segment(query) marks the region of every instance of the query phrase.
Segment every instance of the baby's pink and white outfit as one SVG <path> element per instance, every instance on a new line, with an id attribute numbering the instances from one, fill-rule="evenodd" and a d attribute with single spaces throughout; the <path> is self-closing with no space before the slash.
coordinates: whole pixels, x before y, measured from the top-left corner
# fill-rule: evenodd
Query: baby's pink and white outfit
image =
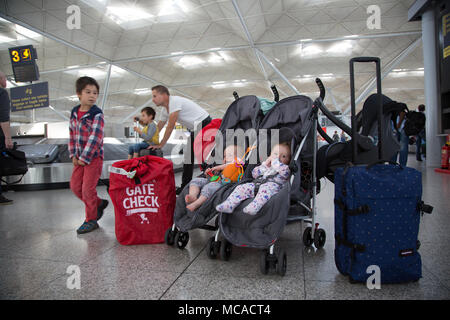
<path id="1" fill-rule="evenodd" d="M 270 167 L 266 166 L 265 162 L 253 169 L 252 174 L 253 178 L 256 179 L 266 181 L 260 185 L 257 195 L 255 196 L 254 192 L 256 184 L 253 182 L 238 185 L 235 189 L 224 202 L 215 207 L 217 211 L 227 213 L 232 213 L 237 206 L 243 201 L 249 198 L 255 197 L 253 201 L 248 204 L 243 210 L 244 213 L 255 215 L 270 198 L 281 190 L 284 183 L 288 181 L 290 174 L 289 166 L 282 163 L 276 158 L 272 160 Z"/>

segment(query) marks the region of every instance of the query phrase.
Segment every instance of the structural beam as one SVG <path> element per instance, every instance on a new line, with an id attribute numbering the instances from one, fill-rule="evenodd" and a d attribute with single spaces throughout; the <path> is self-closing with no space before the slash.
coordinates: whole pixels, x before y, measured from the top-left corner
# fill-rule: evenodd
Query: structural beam
<path id="1" fill-rule="evenodd" d="M 257 49 L 255 49 L 257 54 L 273 69 L 288 86 L 298 95 L 300 95 L 300 93 L 296 87 L 289 81 L 285 75 L 281 73 L 281 72 L 265 55 Z"/>
<path id="2" fill-rule="evenodd" d="M 143 108 L 151 104 L 152 102 L 152 98 L 151 98 L 148 100 L 143 104 L 139 107 L 138 107 L 132 112 L 123 119 L 122 120 L 120 123 L 123 123 L 127 121 L 134 115 L 140 111 Z"/>
<path id="3" fill-rule="evenodd" d="M 248 41 L 253 51 L 253 52 L 257 59 L 260 68 L 263 73 L 264 77 L 266 81 L 269 81 L 269 88 L 271 84 L 269 80 L 268 79 L 268 75 L 261 60 L 261 59 L 256 50 L 255 45 L 252 38 L 244 19 L 242 15 L 236 0 L 232 0 L 232 3 L 238 17 L 246 35 Z"/>
<path id="4" fill-rule="evenodd" d="M 68 121 L 70 120 L 69 117 L 66 116 L 62 113 L 53 107 L 54 106 L 49 105 L 49 109 L 53 111 L 55 113 L 61 117 L 65 120 Z"/>
<path id="5" fill-rule="evenodd" d="M 101 109 L 104 110 L 104 107 L 107 100 L 108 93 L 111 76 L 111 72 L 112 66 L 113 65 L 109 64 L 107 73 L 107 77 L 106 79 L 104 92 L 101 105 Z"/>
<path id="6" fill-rule="evenodd" d="M 61 39 L 46 32 L 31 26 L 13 17 L 3 14 L 5 13 L 0 12 L 0 17 L 4 19 L 19 25 L 35 32 L 53 40 L 57 42 L 65 45 L 83 53 L 92 57 L 96 58 L 109 64 L 113 66 L 119 67 L 139 77 L 154 82 L 152 83 L 161 84 L 167 87 L 171 87 L 159 81 L 155 80 L 140 73 L 132 70 L 128 68 L 124 67 L 117 62 L 106 58 L 87 50 L 80 47 L 65 40 Z M 214 108 L 214 107 L 205 102 L 193 98 L 183 92 L 179 90 L 174 90 L 181 94 L 193 100 L 208 106 Z"/>
<path id="7" fill-rule="evenodd" d="M 423 34 L 420 31 L 412 31 L 408 32 L 386 33 L 366 35 L 347 36 L 331 38 L 315 39 L 288 41 L 283 41 L 263 43 L 253 43 L 254 48 L 260 49 L 267 47 L 290 46 L 308 43 L 313 43 L 330 42 L 348 40 L 375 39 L 377 38 L 394 37 L 415 36 Z M 243 45 L 241 46 L 214 48 L 201 50 L 188 50 L 180 52 L 162 55 L 146 56 L 142 57 L 114 60 L 115 63 L 123 63 L 145 61 L 149 60 L 162 59 L 207 53 L 212 53 L 220 51 L 238 51 L 242 50 L 253 49 L 252 45 Z"/>

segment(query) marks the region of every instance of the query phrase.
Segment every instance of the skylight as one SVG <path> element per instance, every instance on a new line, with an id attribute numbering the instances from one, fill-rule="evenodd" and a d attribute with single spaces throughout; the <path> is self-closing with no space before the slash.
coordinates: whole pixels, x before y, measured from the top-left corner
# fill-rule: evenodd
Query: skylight
<path id="1" fill-rule="evenodd" d="M 180 0 L 164 0 L 164 4 L 158 14 L 158 16 L 164 16 L 178 14 L 182 13 L 183 14 L 188 12 L 189 10 L 188 6 L 186 5 L 184 1 Z"/>
<path id="2" fill-rule="evenodd" d="M 127 22 L 134 21 L 150 18 L 154 16 L 146 12 L 140 8 L 134 6 L 130 7 L 116 7 L 108 6 L 107 9 L 106 15 L 118 24 L 122 24 Z"/>

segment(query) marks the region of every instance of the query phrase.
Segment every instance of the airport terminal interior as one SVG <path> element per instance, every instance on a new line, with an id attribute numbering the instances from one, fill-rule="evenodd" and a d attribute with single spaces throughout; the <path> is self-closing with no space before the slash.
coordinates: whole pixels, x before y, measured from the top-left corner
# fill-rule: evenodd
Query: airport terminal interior
<path id="1" fill-rule="evenodd" d="M 11 101 L 9 120 L 10 134 L 17 150 L 25 153 L 28 169 L 24 175 L 4 175 L 1 195 L 12 201 L 0 207 L 0 300 L 90 300 L 111 299 L 130 300 L 446 300 L 450 299 L 450 45 L 450 9 L 448 1 L 382 0 L 0 0 L 0 71 L 6 75 L 6 89 Z M 302 117 L 291 146 L 298 153 L 300 169 L 293 172 L 291 184 L 284 202 L 277 205 L 283 218 L 273 242 L 268 245 L 243 245 L 232 235 L 245 233 L 248 223 L 236 229 L 226 224 L 235 216 L 216 212 L 202 226 L 178 233 L 190 237 L 180 246 L 181 236 L 169 245 L 168 228 L 161 243 L 124 245 L 118 241 L 117 226 L 121 212 L 112 202 L 110 166 L 127 159 L 129 146 L 141 141 L 134 131 L 135 119 L 146 106 L 154 108 L 157 122 L 163 119 L 163 107 L 155 104 L 152 88 L 158 85 L 167 87 L 171 95 L 189 99 L 206 111 L 212 119 L 222 119 L 222 129 L 232 113 L 250 116 L 259 129 L 269 121 L 257 120 L 259 115 L 270 116 L 283 106 L 297 108 L 296 103 L 305 103 L 309 117 Z M 380 82 L 382 94 L 414 111 L 424 104 L 426 120 L 421 132 L 407 137 L 406 167 L 419 173 L 421 201 L 433 207 L 432 214 L 421 214 L 416 249 L 408 248 L 421 256 L 421 279 L 372 287 L 367 281 L 355 283 L 339 271 L 335 248 L 343 243 L 336 233 L 337 205 L 335 197 L 334 173 L 352 159 L 354 143 L 358 139 L 359 165 L 366 165 L 378 159 L 378 150 L 398 152 L 401 144 L 386 112 L 384 131 L 377 131 L 376 109 L 373 126 L 364 134 L 365 101 L 377 92 Z M 76 232 L 85 219 L 85 206 L 69 188 L 73 166 L 68 144 L 71 110 L 80 103 L 75 88 L 76 79 L 85 76 L 94 78 L 100 87 L 96 104 L 104 115 L 103 168 L 97 188 L 98 196 L 109 201 L 96 230 L 82 235 Z M 189 146 L 189 128 L 178 121 L 162 151 L 162 157 L 173 166 L 175 186 L 181 186 L 186 150 Z M 348 162 L 328 158 L 338 144 L 350 150 Z M 356 61 L 352 73 L 349 61 L 357 57 L 376 57 L 380 63 Z M 294 203 L 294 187 L 308 194 L 307 200 Z M 223 249 L 213 252 L 211 240 L 221 241 Z M 258 109 L 256 113 L 247 111 L 256 106 L 244 103 L 253 97 Z M 323 238 L 305 240 L 312 229 Z M 289 124 L 290 118 L 280 112 L 278 120 Z M 194 178 L 202 173 L 199 165 L 195 163 Z M 387 228 L 388 238 L 402 237 Z M 355 127 L 361 120 L 363 124 L 359 133 Z M 185 201 L 183 192 L 175 202 Z M 160 140 L 166 131 L 164 126 L 159 134 Z M 385 141 L 395 139 L 395 147 Z M 375 142 L 381 132 L 381 143 Z M 371 140 L 370 147 L 361 145 Z M 352 82 L 355 88 L 352 102 Z"/>

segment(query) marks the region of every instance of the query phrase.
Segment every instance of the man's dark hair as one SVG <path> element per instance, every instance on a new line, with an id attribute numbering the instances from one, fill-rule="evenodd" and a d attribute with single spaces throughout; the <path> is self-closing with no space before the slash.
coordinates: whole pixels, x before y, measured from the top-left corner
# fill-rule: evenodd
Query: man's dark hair
<path id="1" fill-rule="evenodd" d="M 152 107 L 144 107 L 141 111 L 141 112 L 145 112 L 148 116 L 153 116 L 153 119 L 155 119 L 156 112 L 155 111 Z"/>
<path id="2" fill-rule="evenodd" d="M 421 112 L 424 112 L 425 110 L 425 105 L 421 104 L 418 106 L 418 110 Z"/>
<path id="3" fill-rule="evenodd" d="M 99 92 L 99 85 L 96 80 L 90 77 L 85 76 L 77 79 L 76 84 L 76 92 L 80 94 L 81 94 L 82 90 L 88 85 L 92 85 L 96 86 L 96 87 Z"/>
<path id="4" fill-rule="evenodd" d="M 169 91 L 166 86 L 161 85 L 157 85 L 151 88 L 152 91 L 155 90 L 159 93 L 161 94 L 166 93 L 164 94 L 170 95 Z"/>

